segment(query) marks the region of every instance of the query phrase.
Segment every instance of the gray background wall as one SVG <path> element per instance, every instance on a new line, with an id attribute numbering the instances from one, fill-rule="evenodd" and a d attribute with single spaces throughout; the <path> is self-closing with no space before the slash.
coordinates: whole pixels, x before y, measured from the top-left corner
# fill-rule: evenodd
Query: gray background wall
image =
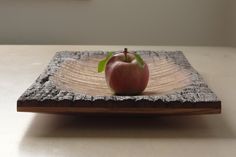
<path id="1" fill-rule="evenodd" d="M 233 12 L 230 13 L 231 17 L 232 24 L 231 25 L 231 32 L 230 33 L 232 37 L 231 40 L 231 45 L 236 46 L 236 0 L 232 0 L 232 4 L 231 11 Z"/>
<path id="2" fill-rule="evenodd" d="M 235 6 L 235 0 L 0 0 L 0 44 L 105 44 L 160 45 L 199 45 L 222 46 L 236 45 L 236 17 Z"/>

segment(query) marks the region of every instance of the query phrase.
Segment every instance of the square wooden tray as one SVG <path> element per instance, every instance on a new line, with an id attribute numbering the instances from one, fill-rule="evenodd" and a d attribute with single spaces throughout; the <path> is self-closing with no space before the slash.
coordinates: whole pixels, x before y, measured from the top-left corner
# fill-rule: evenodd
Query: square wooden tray
<path id="1" fill-rule="evenodd" d="M 57 52 L 46 69 L 26 91 L 22 95 L 17 102 L 17 111 L 28 112 L 64 113 L 97 114 L 154 114 L 161 115 L 184 114 L 188 115 L 197 114 L 209 114 L 221 112 L 221 102 L 213 92 L 209 88 L 197 71 L 191 66 L 181 51 L 177 51 L 170 52 L 164 51 L 159 52 L 155 51 L 137 51 L 143 58 L 149 66 L 150 76 L 149 82 L 147 87 L 142 95 L 134 96 L 116 96 L 110 91 L 105 82 L 104 73 L 97 73 L 97 65 L 99 60 L 105 57 L 108 52 L 96 51 L 72 52 L 66 51 L 64 52 Z"/>

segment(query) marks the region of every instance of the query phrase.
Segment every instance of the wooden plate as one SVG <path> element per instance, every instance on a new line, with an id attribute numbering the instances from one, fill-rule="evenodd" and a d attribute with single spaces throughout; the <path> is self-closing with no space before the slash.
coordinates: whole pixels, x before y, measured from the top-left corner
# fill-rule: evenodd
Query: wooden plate
<path id="1" fill-rule="evenodd" d="M 208 87 L 196 70 L 192 68 L 182 52 L 178 51 L 173 52 L 137 51 L 143 58 L 149 67 L 150 77 L 148 85 L 142 95 L 132 96 L 117 96 L 113 94 L 106 84 L 104 73 L 97 73 L 97 62 L 106 56 L 107 52 L 98 51 L 90 52 L 85 52 L 58 52 L 49 64 L 47 68 L 38 78 L 33 85 L 24 92 L 17 102 L 17 110 L 27 112 L 67 113 L 97 113 L 120 114 L 198 114 L 221 113 L 221 102 L 213 92 Z"/>

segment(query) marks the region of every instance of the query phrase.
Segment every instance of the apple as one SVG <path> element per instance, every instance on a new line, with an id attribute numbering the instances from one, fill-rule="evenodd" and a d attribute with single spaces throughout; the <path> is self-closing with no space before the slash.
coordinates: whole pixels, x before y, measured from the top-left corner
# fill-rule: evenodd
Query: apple
<path id="1" fill-rule="evenodd" d="M 142 60 L 140 56 L 139 55 L 137 59 L 137 54 L 133 53 L 129 53 L 126 47 L 123 52 L 113 55 L 107 62 L 105 69 L 105 75 L 106 81 L 109 87 L 113 90 L 115 94 L 120 95 L 137 95 L 142 93 L 146 87 L 148 83 L 149 77 L 149 70 L 147 64 Z M 142 65 L 140 65 L 141 63 L 142 61 Z"/>

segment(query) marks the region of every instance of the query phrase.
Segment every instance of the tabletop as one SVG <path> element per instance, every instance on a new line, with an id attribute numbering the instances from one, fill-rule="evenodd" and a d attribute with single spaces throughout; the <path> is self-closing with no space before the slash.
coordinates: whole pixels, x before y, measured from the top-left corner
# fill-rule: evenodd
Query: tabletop
<path id="1" fill-rule="evenodd" d="M 133 156 L 137 157 L 146 156 L 153 157 L 158 155 L 163 157 L 170 156 L 199 156 L 203 157 L 214 156 L 231 156 L 236 155 L 236 124 L 235 120 L 236 116 L 236 98 L 235 94 L 236 84 L 236 48 L 224 47 L 194 47 L 172 46 L 130 46 L 124 45 L 120 46 L 72 45 L 23 45 L 19 46 L 15 45 L 1 45 L 0 50 L 0 121 L 1 125 L 0 132 L 0 154 L 3 156 L 32 156 L 36 157 L 41 156 L 45 157 L 52 156 L 60 157 L 61 156 L 106 157 L 120 157 Z M 34 81 L 45 68 L 52 57 L 58 51 L 71 50 L 77 51 L 90 50 L 121 50 L 125 47 L 131 50 L 181 50 L 195 69 L 201 74 L 209 86 L 217 95 L 222 102 L 222 114 L 190 116 L 157 116 L 153 117 L 127 116 L 92 116 L 70 115 L 43 114 L 33 113 L 20 113 L 16 111 L 16 102 L 18 98 Z"/>

